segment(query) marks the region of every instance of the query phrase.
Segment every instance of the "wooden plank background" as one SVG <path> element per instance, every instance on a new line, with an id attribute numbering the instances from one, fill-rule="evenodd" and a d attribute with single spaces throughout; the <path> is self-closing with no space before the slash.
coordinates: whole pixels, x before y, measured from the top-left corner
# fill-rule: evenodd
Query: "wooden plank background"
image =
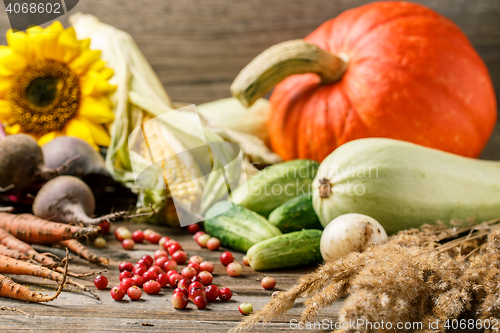
<path id="1" fill-rule="evenodd" d="M 80 0 L 79 4 L 69 13 L 60 18 L 67 27 L 69 15 L 78 11 L 95 15 L 103 21 L 131 34 L 155 70 L 173 100 L 194 103 L 200 103 L 230 96 L 229 89 L 230 84 L 239 71 L 254 57 L 269 46 L 287 40 L 304 37 L 324 21 L 334 17 L 343 11 L 370 2 L 366 0 L 209 0 L 202 1 L 195 0 Z M 500 92 L 500 18 L 500 0 L 420 0 L 416 2 L 429 6 L 456 22 L 470 39 L 488 67 L 498 96 Z M 482 157 L 500 159 L 500 128 L 496 132 Z M 8 16 L 0 4 L 0 44 L 6 44 L 3 32 L 9 28 Z"/>

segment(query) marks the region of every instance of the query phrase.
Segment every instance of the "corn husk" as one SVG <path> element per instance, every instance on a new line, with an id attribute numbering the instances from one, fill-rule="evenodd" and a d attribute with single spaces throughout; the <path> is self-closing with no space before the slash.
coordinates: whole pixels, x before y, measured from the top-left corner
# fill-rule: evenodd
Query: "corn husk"
<path id="1" fill-rule="evenodd" d="M 262 140 L 251 134 L 243 133 L 222 127 L 198 114 L 194 105 L 175 110 L 169 97 L 158 78 L 130 35 L 109 25 L 101 23 L 95 16 L 78 13 L 70 17 L 70 21 L 80 39 L 91 38 L 91 48 L 102 50 L 102 58 L 115 73 L 110 83 L 117 85 L 117 89 L 112 98 L 114 104 L 115 122 L 110 126 L 111 141 L 106 158 L 106 166 L 113 178 L 131 188 L 138 193 L 138 211 L 143 212 L 153 209 L 161 214 L 154 214 L 162 221 L 172 224 L 178 223 L 172 207 L 173 197 L 178 216 L 189 215 L 195 220 L 214 203 L 228 196 L 228 189 L 246 180 L 247 176 L 256 171 L 250 163 L 254 161 L 265 164 L 271 164 L 279 161 L 279 157 L 268 150 Z M 221 156 L 214 158 L 212 153 L 209 158 L 213 165 L 213 170 L 221 169 L 225 173 L 227 182 L 221 182 L 216 173 L 212 171 L 206 156 L 202 158 L 198 154 L 182 153 L 176 158 L 175 153 L 191 151 L 197 147 L 209 145 L 226 142 L 235 142 L 241 147 L 242 155 L 240 163 L 230 163 L 223 166 L 219 160 L 231 161 L 231 152 L 220 151 Z"/>

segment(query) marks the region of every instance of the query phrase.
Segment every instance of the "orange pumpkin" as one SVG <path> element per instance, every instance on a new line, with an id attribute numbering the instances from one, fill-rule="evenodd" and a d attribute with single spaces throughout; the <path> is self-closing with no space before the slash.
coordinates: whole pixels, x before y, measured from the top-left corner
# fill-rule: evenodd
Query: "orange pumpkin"
<path id="1" fill-rule="evenodd" d="M 496 122 L 496 99 L 487 68 L 466 37 L 453 22 L 430 9 L 421 5 L 405 2 L 376 2 L 344 12 L 336 18 L 326 22 L 303 40 L 281 43 L 267 50 L 251 62 L 239 75 L 232 86 L 232 93 L 247 105 L 277 84 L 270 100 L 270 112 L 268 123 L 272 148 L 284 159 L 309 158 L 321 161 L 337 147 L 351 140 L 369 137 L 384 137 L 408 141 L 469 157 L 477 157 L 485 146 Z"/>

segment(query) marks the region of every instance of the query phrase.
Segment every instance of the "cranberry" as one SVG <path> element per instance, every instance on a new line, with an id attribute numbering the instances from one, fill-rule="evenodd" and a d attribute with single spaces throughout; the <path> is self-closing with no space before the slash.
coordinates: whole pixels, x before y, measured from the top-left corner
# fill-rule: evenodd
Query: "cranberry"
<path id="1" fill-rule="evenodd" d="M 197 275 L 197 273 L 195 269 L 191 267 L 186 267 L 182 269 L 181 275 L 185 278 L 191 279 L 193 277 Z"/>
<path id="2" fill-rule="evenodd" d="M 122 247 L 126 250 L 133 250 L 135 244 L 134 240 L 130 239 L 124 239 L 122 242 Z"/>
<path id="3" fill-rule="evenodd" d="M 131 278 L 125 278 L 120 282 L 120 286 L 126 291 L 127 290 L 132 286 L 134 285 L 134 280 Z"/>
<path id="4" fill-rule="evenodd" d="M 142 276 L 144 280 L 145 281 L 156 280 L 158 276 L 156 272 L 152 271 L 146 271 Z"/>
<path id="5" fill-rule="evenodd" d="M 198 296 L 194 298 L 194 303 L 198 309 L 202 309 L 206 308 L 207 304 L 207 300 L 206 298 L 201 296 Z"/>
<path id="6" fill-rule="evenodd" d="M 191 280 L 186 278 L 182 278 L 178 283 L 177 287 L 181 288 L 185 288 L 188 289 L 191 284 Z"/>
<path id="7" fill-rule="evenodd" d="M 168 272 L 166 273 L 169 278 L 170 278 L 171 275 L 176 274 L 180 274 L 175 270 L 168 270 L 170 271 L 166 271 Z"/>
<path id="8" fill-rule="evenodd" d="M 126 278 L 130 278 L 134 276 L 133 275 L 132 272 L 126 271 L 122 271 L 124 272 L 121 272 L 119 276 L 119 280 L 121 281 Z"/>
<path id="9" fill-rule="evenodd" d="M 161 249 L 154 251 L 154 259 L 156 260 L 161 257 L 166 257 L 168 260 L 168 255 L 167 251 L 163 250 L 159 250 Z"/>
<path id="10" fill-rule="evenodd" d="M 150 229 L 147 229 L 143 231 L 145 237 L 147 240 L 147 238 L 151 233 L 155 233 L 156 232 Z"/>
<path id="11" fill-rule="evenodd" d="M 122 241 L 125 239 L 131 239 L 132 235 L 130 231 L 125 227 L 121 226 L 122 227 L 118 227 L 115 231 L 115 236 L 117 240 L 121 242 Z"/>
<path id="12" fill-rule="evenodd" d="M 213 285 L 210 285 L 206 287 L 205 290 L 206 297 L 208 301 L 215 301 L 219 295 L 219 289 L 217 286 Z"/>
<path id="13" fill-rule="evenodd" d="M 206 271 L 212 273 L 213 273 L 214 267 L 212 263 L 210 262 L 205 261 L 200 264 L 200 270 L 202 271 Z"/>
<path id="14" fill-rule="evenodd" d="M 147 266 L 151 266 L 154 262 L 153 258 L 152 257 L 148 255 L 145 255 L 140 258 L 146 260 L 150 261 L 149 262 L 149 265 Z"/>
<path id="15" fill-rule="evenodd" d="M 193 240 L 194 238 L 196 242 L 197 240 L 197 238 L 202 235 L 207 234 L 203 231 L 199 231 L 195 233 L 193 237 Z"/>
<path id="16" fill-rule="evenodd" d="M 145 292 L 149 295 L 155 295 L 159 293 L 161 289 L 161 286 L 159 282 L 155 281 L 148 281 L 144 283 L 143 288 Z"/>
<path id="17" fill-rule="evenodd" d="M 134 275 L 132 278 L 134 281 L 134 285 L 136 285 L 138 287 L 142 287 L 144 282 L 144 280 L 142 276 L 138 275 Z"/>
<path id="18" fill-rule="evenodd" d="M 156 266 L 152 266 L 147 270 L 150 271 L 157 273 L 155 274 L 160 274 L 165 272 L 160 268 L 161 267 L 154 265 Z"/>
<path id="19" fill-rule="evenodd" d="M 274 278 L 267 276 L 261 280 L 261 284 L 264 289 L 269 290 L 273 289 L 276 285 L 276 281 Z"/>
<path id="20" fill-rule="evenodd" d="M 122 288 L 124 287 L 116 286 L 112 288 L 110 293 L 112 298 L 117 301 L 122 300 L 125 295 L 126 291 Z"/>
<path id="21" fill-rule="evenodd" d="M 178 274 L 172 274 L 169 278 L 169 283 L 171 287 L 176 288 L 179 282 L 182 278 L 182 276 L 181 275 L 177 273 Z"/>
<path id="22" fill-rule="evenodd" d="M 102 222 L 98 225 L 101 229 L 101 234 L 104 235 L 108 235 L 110 231 L 110 223 L 109 221 L 106 221 Z"/>
<path id="23" fill-rule="evenodd" d="M 106 247 L 107 244 L 106 239 L 100 236 L 96 238 L 95 238 L 94 242 L 94 246 L 99 248 L 103 248 Z"/>
<path id="24" fill-rule="evenodd" d="M 145 238 L 143 231 L 139 230 L 137 230 L 132 233 L 132 239 L 137 243 L 143 243 L 143 242 Z"/>
<path id="25" fill-rule="evenodd" d="M 159 247 L 163 249 L 164 249 L 164 245 L 171 239 L 168 237 L 164 236 L 162 237 L 161 237 L 158 243 Z"/>
<path id="26" fill-rule="evenodd" d="M 242 259 L 243 264 L 247 266 L 250 266 L 249 260 L 247 256 L 244 256 Z"/>
<path id="27" fill-rule="evenodd" d="M 137 300 L 141 298 L 142 294 L 142 292 L 140 288 L 136 286 L 132 286 L 127 290 L 127 294 L 131 300 Z"/>
<path id="28" fill-rule="evenodd" d="M 209 250 L 214 251 L 218 250 L 221 245 L 221 244 L 220 240 L 214 237 L 212 237 L 207 241 L 206 246 Z"/>
<path id="29" fill-rule="evenodd" d="M 195 263 L 200 264 L 204 261 L 202 257 L 198 256 L 191 256 L 189 259 L 189 263 Z"/>
<path id="30" fill-rule="evenodd" d="M 191 282 L 197 282 L 201 283 L 204 281 L 197 275 L 195 276 L 191 279 Z"/>
<path id="31" fill-rule="evenodd" d="M 191 291 L 193 289 L 203 289 L 203 285 L 199 282 L 194 282 L 190 283 L 190 284 L 188 288 L 188 291 Z"/>
<path id="32" fill-rule="evenodd" d="M 200 246 L 204 248 L 207 247 L 207 243 L 210 238 L 211 238 L 210 235 L 206 234 L 202 235 L 199 235 L 201 236 L 197 237 L 196 241 Z"/>
<path id="33" fill-rule="evenodd" d="M 189 291 L 189 300 L 193 301 L 194 303 L 194 299 L 199 296 L 206 298 L 206 295 L 204 289 L 194 288 Z"/>
<path id="34" fill-rule="evenodd" d="M 97 289 L 101 290 L 106 288 L 108 284 L 108 280 L 105 276 L 99 275 L 94 279 L 94 285 L 95 285 Z"/>
<path id="35" fill-rule="evenodd" d="M 149 268 L 152 264 L 153 263 L 146 259 L 141 259 L 137 261 L 136 265 L 139 264 L 143 265 L 147 268 Z"/>
<path id="36" fill-rule="evenodd" d="M 172 244 L 168 249 L 168 253 L 171 255 L 172 255 L 176 252 L 180 250 L 182 250 L 182 246 L 178 243 L 174 243 L 176 244 Z"/>
<path id="37" fill-rule="evenodd" d="M 166 243 L 165 241 L 164 247 L 163 245 L 164 250 L 168 251 L 168 249 L 171 245 L 175 244 L 179 244 L 178 242 L 172 239 L 168 240 Z"/>
<path id="38" fill-rule="evenodd" d="M 220 256 L 220 260 L 222 264 L 222 265 L 226 266 L 230 263 L 234 261 L 234 257 L 233 257 L 232 253 L 228 252 L 223 252 Z"/>
<path id="39" fill-rule="evenodd" d="M 187 228 L 187 229 L 189 233 L 194 235 L 195 234 L 200 230 L 200 228 L 199 224 L 190 224 Z"/>
<path id="40" fill-rule="evenodd" d="M 160 234 L 155 232 L 148 235 L 146 239 L 147 239 L 147 241 L 153 244 L 158 244 L 161 237 L 161 235 Z"/>
<path id="41" fill-rule="evenodd" d="M 210 272 L 204 271 L 203 271 L 198 274 L 198 275 L 202 280 L 203 285 L 208 285 L 212 283 L 213 281 L 213 276 Z"/>
<path id="42" fill-rule="evenodd" d="M 188 304 L 188 299 L 186 295 L 184 293 L 178 292 L 179 293 L 174 293 L 172 296 L 172 304 L 175 309 L 185 309 Z"/>
<path id="43" fill-rule="evenodd" d="M 164 265 L 170 260 L 166 257 L 159 257 L 159 258 L 155 260 L 155 266 L 157 266 L 163 270 L 164 270 Z"/>
<path id="44" fill-rule="evenodd" d="M 141 276 L 147 271 L 148 267 L 142 264 L 136 264 L 135 266 L 134 264 L 133 273 L 135 275 L 139 275 Z"/>
<path id="45" fill-rule="evenodd" d="M 180 287 L 178 287 L 174 290 L 174 294 L 175 293 L 179 292 L 184 294 L 184 295 L 188 296 L 189 291 L 188 290 L 188 289 Z"/>
<path id="46" fill-rule="evenodd" d="M 190 268 L 196 269 L 194 270 L 198 273 L 200 272 L 200 268 L 199 264 L 195 263 L 190 263 L 186 266 L 188 267 L 192 267 Z"/>
<path id="47" fill-rule="evenodd" d="M 241 314 L 246 315 L 248 315 L 252 313 L 253 312 L 253 308 L 252 304 L 248 303 L 241 303 L 238 308 Z"/>
<path id="48" fill-rule="evenodd" d="M 178 264 L 182 264 L 186 263 L 187 259 L 187 254 L 183 251 L 177 251 L 172 255 L 172 259 L 176 261 Z"/>
<path id="49" fill-rule="evenodd" d="M 158 274 L 157 280 L 160 284 L 161 287 L 165 287 L 169 282 L 169 276 L 168 278 L 167 274 L 161 273 L 162 274 Z"/>
<path id="50" fill-rule="evenodd" d="M 159 266 L 165 271 L 176 270 L 178 265 L 176 261 L 174 260 L 170 260 L 164 263 L 163 267 Z"/>
<path id="51" fill-rule="evenodd" d="M 126 271 L 130 271 L 130 273 L 133 269 L 133 267 L 132 263 L 128 262 L 121 262 L 118 268 L 120 272 Z"/>
<path id="52" fill-rule="evenodd" d="M 221 288 L 219 291 L 219 297 L 221 301 L 229 301 L 231 299 L 232 295 L 232 293 L 230 289 L 228 288 Z"/>
<path id="53" fill-rule="evenodd" d="M 233 263 L 228 264 L 227 269 L 226 267 L 227 272 L 230 276 L 235 277 L 240 276 L 242 272 L 242 265 L 236 262 L 231 262 Z"/>

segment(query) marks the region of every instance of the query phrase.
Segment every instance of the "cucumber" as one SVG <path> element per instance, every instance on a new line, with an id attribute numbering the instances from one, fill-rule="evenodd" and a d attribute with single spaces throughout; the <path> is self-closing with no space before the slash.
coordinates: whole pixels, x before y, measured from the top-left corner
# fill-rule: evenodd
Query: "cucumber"
<path id="1" fill-rule="evenodd" d="M 323 260 L 320 251 L 320 243 L 322 232 L 321 230 L 310 229 L 306 230 L 298 231 L 268 239 L 254 245 L 248 250 L 247 255 L 250 266 L 256 270 L 267 270 L 302 267 L 313 265 L 319 263 Z"/>
<path id="2" fill-rule="evenodd" d="M 295 231 L 299 231 L 303 229 L 323 229 L 318 217 L 314 210 L 312 202 L 312 197 L 307 195 L 302 195 L 291 199 L 281 205 L 271 212 L 269 216 L 269 222 L 279 228 L 282 233 L 289 233 Z"/>
<path id="3" fill-rule="evenodd" d="M 271 224 L 263 217 L 239 205 L 234 206 L 233 208 L 229 209 L 232 205 L 229 201 L 220 201 L 209 209 L 206 214 L 207 219 L 204 222 L 205 231 L 212 236 L 216 237 L 220 240 L 222 245 L 231 249 L 242 252 L 246 252 L 249 248 L 255 244 L 265 240 L 282 234 L 279 229 Z"/>
<path id="4" fill-rule="evenodd" d="M 247 182 L 236 188 L 232 193 L 233 201 L 267 218 L 271 212 L 277 207 L 290 199 L 300 195 L 307 195 L 312 193 L 311 185 L 319 167 L 317 162 L 310 160 L 293 160 L 291 161 L 275 164 L 260 171 L 256 174 L 249 178 Z"/>

